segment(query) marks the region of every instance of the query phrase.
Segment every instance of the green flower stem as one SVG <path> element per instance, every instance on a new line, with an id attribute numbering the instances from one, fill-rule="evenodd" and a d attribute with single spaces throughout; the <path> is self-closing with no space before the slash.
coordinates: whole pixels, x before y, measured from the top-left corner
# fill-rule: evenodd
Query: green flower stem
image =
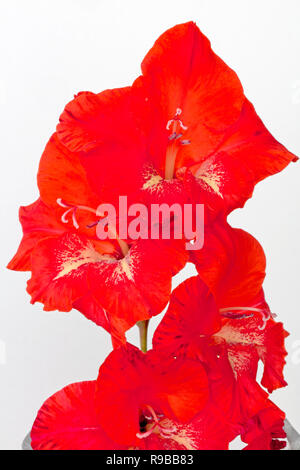
<path id="1" fill-rule="evenodd" d="M 142 321 L 136 322 L 139 329 L 140 337 L 140 343 L 141 351 L 144 353 L 148 352 L 147 351 L 147 334 L 148 330 L 149 320 L 146 320 Z"/>

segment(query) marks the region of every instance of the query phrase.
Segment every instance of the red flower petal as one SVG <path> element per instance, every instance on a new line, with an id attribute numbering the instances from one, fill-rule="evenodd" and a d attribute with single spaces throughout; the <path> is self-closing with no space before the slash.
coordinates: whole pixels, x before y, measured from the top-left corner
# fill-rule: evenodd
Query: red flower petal
<path id="1" fill-rule="evenodd" d="M 264 315 L 270 315 L 269 308 L 265 302 L 261 286 L 265 275 L 265 256 L 262 248 L 256 240 L 244 231 L 221 224 L 216 223 L 212 231 L 207 230 L 203 250 L 191 253 L 201 278 L 206 282 L 214 294 L 219 308 L 223 311 L 246 315 L 246 318 L 223 319 L 222 328 L 215 336 L 224 338 L 228 346 L 229 357 L 236 372 L 241 375 L 242 371 L 256 377 L 257 362 L 261 358 L 265 364 L 265 370 L 262 383 L 270 391 L 286 385 L 282 375 L 286 352 L 284 346 L 284 339 L 287 334 L 283 329 L 282 324 L 277 324 L 270 318 L 264 329 Z M 255 308 L 261 309 L 261 313 L 255 312 Z"/>
<path id="2" fill-rule="evenodd" d="M 270 392 L 277 388 L 287 385 L 283 377 L 283 369 L 286 352 L 284 346 L 284 339 L 287 334 L 280 323 L 276 324 L 272 318 L 267 319 L 268 308 L 262 293 L 261 301 L 258 305 L 261 309 L 261 313 L 252 310 L 245 305 L 243 310 L 240 306 L 240 317 L 222 318 L 212 295 L 208 289 L 198 277 L 189 279 L 176 288 L 172 294 L 169 308 L 154 334 L 153 343 L 155 349 L 159 352 L 180 357 L 195 357 L 207 366 L 210 383 L 211 393 L 221 413 L 234 422 L 239 423 L 252 416 L 264 408 L 267 395 L 256 383 L 257 368 L 260 358 L 264 363 L 265 367 L 262 383 Z"/>
<path id="3" fill-rule="evenodd" d="M 98 413 L 99 419 L 108 435 L 113 436 L 117 441 L 130 446 L 134 443 L 138 446 L 141 440 L 135 435 L 140 432 L 139 423 L 140 414 L 148 406 L 152 407 L 157 413 L 162 413 L 167 417 L 184 422 L 189 421 L 206 404 L 208 397 L 207 378 L 204 370 L 201 365 L 194 361 L 187 360 L 165 359 L 150 351 L 146 355 L 132 346 L 128 345 L 114 350 L 100 368 L 98 380 L 97 402 L 99 406 Z M 105 403 L 105 408 L 100 404 Z"/>
<path id="4" fill-rule="evenodd" d="M 296 161 L 299 159 L 290 152 L 272 136 L 256 113 L 253 105 L 246 99 L 239 119 L 228 133 L 219 149 L 226 152 L 233 158 L 238 157 L 241 165 L 246 166 L 253 174 L 255 183 L 271 175 L 281 171 L 292 161 Z"/>
<path id="5" fill-rule="evenodd" d="M 29 206 L 21 207 L 19 212 L 19 216 L 23 231 L 23 238 L 16 254 L 7 267 L 10 269 L 20 271 L 27 271 L 31 270 L 31 254 L 33 249 L 40 240 L 47 237 L 59 236 L 65 232 L 65 226 L 60 219 L 58 206 L 56 210 L 47 206 L 39 199 Z"/>
<path id="6" fill-rule="evenodd" d="M 78 153 L 69 151 L 59 140 L 56 133 L 50 139 L 45 148 L 40 161 L 38 175 L 38 182 L 41 198 L 45 203 L 51 206 L 57 207 L 57 199 L 60 198 L 72 205 L 82 205 L 94 207 L 96 209 L 101 201 L 94 195 L 88 183 L 85 171 L 81 164 Z"/>
<path id="7" fill-rule="evenodd" d="M 178 272 L 185 264 L 187 257 L 183 240 L 165 240 L 161 241 L 143 240 L 138 241 L 134 244 L 125 258 L 117 259 L 98 250 L 96 245 L 85 237 L 74 233 L 68 233 L 58 238 L 48 238 L 39 242 L 32 254 L 32 277 L 28 283 L 28 291 L 32 297 L 32 302 L 43 302 L 45 310 L 51 310 L 70 311 L 74 306 L 102 326 L 106 325 L 109 319 L 111 332 L 122 337 L 123 333 L 140 320 L 146 319 L 161 312 L 169 300 L 172 276 Z M 92 294 L 97 304 L 89 309 L 83 304 L 85 296 Z M 107 310 L 110 316 L 106 315 L 103 309 Z"/>
<path id="8" fill-rule="evenodd" d="M 165 350 L 170 346 L 170 351 L 177 352 L 183 346 L 188 344 L 190 348 L 196 342 L 198 349 L 200 337 L 212 335 L 220 329 L 221 323 L 221 317 L 215 299 L 206 285 L 205 285 L 198 276 L 188 279 L 177 287 L 172 293 L 169 306 L 165 315 L 154 334 L 153 341 L 154 348 Z"/>
<path id="9" fill-rule="evenodd" d="M 190 166 L 189 171 L 194 175 L 195 180 L 191 190 L 195 199 L 207 201 L 211 212 L 215 217 L 220 214 L 227 214 L 237 207 L 242 207 L 251 196 L 256 182 L 252 171 L 235 155 L 231 155 L 223 151 L 219 151 L 207 158 L 203 163 Z"/>
<path id="10" fill-rule="evenodd" d="M 57 127 L 58 136 L 61 141 L 70 151 L 81 152 L 81 162 L 86 170 L 89 182 L 102 201 L 110 202 L 120 195 L 127 195 L 141 189 L 141 176 L 142 168 L 145 162 L 145 147 L 143 134 L 136 122 L 141 108 L 135 102 L 138 97 L 131 87 L 111 90 L 107 90 L 97 95 L 89 92 L 80 93 L 76 98 L 67 105 L 60 118 L 60 122 Z"/>
<path id="11" fill-rule="evenodd" d="M 265 275 L 265 266 L 266 262 L 264 252 L 261 246 L 256 239 L 246 232 L 240 229 L 235 229 L 222 222 L 216 222 L 214 225 L 206 229 L 204 246 L 201 250 L 191 252 L 191 258 L 195 263 L 196 267 L 201 278 L 208 286 L 216 298 L 219 307 L 223 307 L 246 306 L 257 297 L 260 292 Z"/>
<path id="12" fill-rule="evenodd" d="M 285 331 L 281 322 L 268 321 L 265 331 L 265 338 L 264 347 L 259 349 L 259 354 L 261 359 L 264 363 L 264 372 L 261 383 L 270 393 L 276 389 L 286 386 L 287 382 L 284 380 L 283 369 L 286 363 L 285 358 L 287 354 L 285 347 L 285 338 L 290 334 L 286 331 Z"/>
<path id="13" fill-rule="evenodd" d="M 142 75 L 129 87 L 105 91 L 97 95 L 89 92 L 81 92 L 66 106 L 57 129 L 59 139 L 71 152 L 81 152 L 81 161 L 86 170 L 89 182 L 102 201 L 114 201 L 119 194 L 133 195 L 137 203 L 141 196 L 139 192 L 146 183 L 143 179 L 144 166 L 154 165 L 160 177 L 172 178 L 174 171 L 187 166 L 196 177 L 195 198 L 210 203 L 214 212 L 221 211 L 227 213 L 237 207 L 241 207 L 250 196 L 256 183 L 267 176 L 282 170 L 289 162 L 298 159 L 274 139 L 256 114 L 252 105 L 244 96 L 241 84 L 236 74 L 212 51 L 208 40 L 193 23 L 189 22 L 170 29 L 159 38 L 146 56 L 142 64 Z M 169 186 L 163 185 L 169 199 Z"/>
<path id="14" fill-rule="evenodd" d="M 72 223 L 68 225 L 62 222 L 61 217 L 65 210 L 57 205 L 53 206 L 47 205 L 40 199 L 28 206 L 20 207 L 19 216 L 23 231 L 23 236 L 20 245 L 16 254 L 7 267 L 10 269 L 20 271 L 31 271 L 31 258 L 33 250 L 40 241 L 46 238 L 57 238 L 66 233 L 74 233 L 75 231 Z M 82 223 L 77 233 L 87 233 L 92 240 L 93 238 L 93 243 L 101 252 L 108 253 L 116 252 L 114 246 L 110 241 L 102 241 L 97 239 L 95 233 L 90 229 L 86 229 L 85 224 Z M 83 223 L 83 218 L 79 215 L 78 220 Z"/>
<path id="15" fill-rule="evenodd" d="M 186 166 L 187 162 L 198 161 L 206 157 L 222 141 L 226 128 L 235 122 L 239 115 L 244 99 L 242 87 L 236 74 L 217 56 L 212 51 L 208 40 L 193 22 L 176 25 L 160 36 L 142 62 L 143 84 L 147 89 L 149 104 L 156 118 L 152 120 L 152 141 L 150 152 L 160 170 L 164 166 L 165 149 L 162 145 L 163 140 L 167 142 L 168 134 L 166 127 L 169 120 L 173 119 L 178 107 L 182 110 L 180 121 L 189 128 L 184 133 L 183 139 L 191 141 L 189 145 L 183 146 L 178 150 L 176 161 L 176 167 Z"/>
<path id="16" fill-rule="evenodd" d="M 80 237 L 73 233 L 68 233 L 58 238 L 47 238 L 38 243 L 32 254 L 32 276 L 28 283 L 28 291 L 32 298 L 32 303 L 38 301 L 44 303 L 44 310 L 52 310 L 69 311 L 73 308 L 73 303 L 89 291 L 86 276 L 90 263 L 95 263 L 100 261 L 106 256 L 97 252 L 93 244 L 84 237 Z"/>
<path id="17" fill-rule="evenodd" d="M 226 419 L 228 427 L 235 416 L 234 390 L 236 383 L 232 368 L 227 357 L 228 353 L 226 344 L 216 340 L 216 336 L 221 326 L 221 317 L 214 298 L 199 276 L 188 279 L 177 287 L 172 293 L 169 308 L 154 334 L 153 341 L 154 348 L 158 353 L 172 356 L 196 359 L 205 365 L 208 374 L 211 399 L 215 404 L 215 412 L 219 413 L 220 419 Z"/>
<path id="18" fill-rule="evenodd" d="M 95 323 L 99 326 L 103 327 L 106 331 L 110 333 L 112 342 L 114 348 L 118 347 L 126 342 L 126 339 L 124 333 L 131 325 L 124 319 L 123 321 L 113 316 L 108 312 L 104 310 L 102 306 L 97 302 L 90 292 L 88 292 L 82 297 L 77 300 L 73 304 L 73 308 L 77 309 L 80 312 L 88 319 Z"/>
<path id="19" fill-rule="evenodd" d="M 165 434 L 158 431 L 151 434 L 148 438 L 144 439 L 145 449 L 150 450 L 227 450 L 229 443 L 233 437 L 229 429 L 228 424 L 220 419 L 219 415 L 215 408 L 209 404 L 205 409 L 188 423 L 184 424 L 166 418 L 160 422 L 164 429 L 171 429 L 172 431 Z"/>
<path id="20" fill-rule="evenodd" d="M 198 191 L 209 191 L 215 197 L 215 205 L 227 213 L 238 207 L 243 207 L 248 198 L 251 197 L 255 184 L 267 177 L 281 171 L 292 161 L 299 160 L 274 138 L 266 128 L 256 113 L 254 107 L 249 101 L 245 100 L 240 117 L 233 126 L 229 128 L 222 142 L 206 160 L 190 167 L 190 171 L 195 175 L 199 185 Z"/>
<path id="21" fill-rule="evenodd" d="M 285 337 L 289 335 L 283 328 L 282 323 L 276 323 L 271 317 L 264 326 L 262 315 L 258 313 L 253 312 L 249 318 L 236 319 L 224 319 L 222 327 L 220 331 L 215 335 L 224 339 L 229 347 L 229 354 L 232 365 L 237 374 L 247 373 L 248 375 L 252 369 L 252 375 L 256 376 L 256 369 L 258 360 L 261 359 L 264 363 L 264 372 L 262 380 L 262 385 L 267 388 L 270 393 L 276 389 L 287 385 L 283 376 L 283 368 L 285 364 L 285 357 L 287 354 L 284 344 Z"/>
<path id="22" fill-rule="evenodd" d="M 109 314 L 97 303 L 90 292 L 87 293 L 74 302 L 73 303 L 73 307 L 79 311 L 87 318 L 105 329 L 109 332 L 111 332 L 111 323 Z"/>
<path id="23" fill-rule="evenodd" d="M 267 406 L 256 415 L 252 419 L 248 421 L 242 436 L 242 440 L 248 444 L 244 450 L 280 450 L 286 446 L 286 439 L 285 441 L 286 434 L 283 428 L 284 424 L 285 415 L 278 407 L 268 400 Z"/>
<path id="24" fill-rule="evenodd" d="M 55 394 L 46 401 L 39 411 L 31 432 L 32 448 L 37 450 L 119 450 L 131 448 L 161 450 L 186 450 L 227 449 L 232 435 L 226 423 L 220 419 L 213 405 L 207 404 L 202 412 L 198 414 L 188 423 L 182 423 L 176 420 L 164 417 L 160 421 L 160 426 L 156 428 L 150 436 L 139 440 L 133 433 L 131 443 L 123 445 L 108 436 L 99 422 L 99 415 L 96 411 L 96 399 L 108 398 L 100 393 L 101 388 L 96 392 L 96 381 L 71 384 Z M 134 413 L 135 407 L 132 402 L 126 402 L 126 407 L 118 416 L 115 412 L 120 410 L 120 403 L 117 401 L 112 403 L 109 399 L 102 403 L 97 400 L 98 408 L 102 410 L 110 411 L 112 419 L 116 426 L 115 437 L 121 432 L 123 436 L 129 432 L 129 425 L 132 420 L 130 414 L 132 410 L 136 420 L 134 430 L 139 428 L 138 421 L 139 415 Z M 118 368 L 116 371 L 121 380 L 121 387 L 132 384 L 136 385 L 140 377 L 131 369 L 127 367 L 120 372 Z M 141 354 L 141 363 L 136 356 L 134 365 L 138 367 L 138 372 L 142 372 L 143 379 L 147 379 L 144 374 L 141 366 L 144 361 Z M 102 366 L 102 378 L 98 386 L 102 386 L 107 378 Z M 116 397 L 116 384 L 111 390 L 114 397 Z M 130 373 L 123 385 L 122 378 L 126 378 L 125 373 Z M 128 418 L 128 422 L 124 424 L 123 420 L 124 416 Z M 111 409 L 107 408 L 111 402 Z M 113 355 L 118 355 L 117 350 Z M 151 374 L 151 368 L 147 372 Z M 129 435 L 127 441 L 131 441 Z M 178 396 L 178 400 L 183 399 Z"/>
<path id="25" fill-rule="evenodd" d="M 185 182 L 185 178 L 179 179 L 179 178 L 167 180 L 163 178 L 157 170 L 153 166 L 149 165 L 144 167 L 142 175 L 141 196 L 145 204 L 150 208 L 152 204 L 160 204 L 165 203 L 171 206 L 174 203 L 180 204 L 183 212 L 183 207 L 185 203 L 191 203 L 189 188 L 188 184 Z"/>
<path id="26" fill-rule="evenodd" d="M 99 424 L 95 411 L 95 381 L 90 381 L 71 384 L 47 399 L 39 411 L 31 432 L 32 446 L 33 450 L 99 450 L 101 449 L 112 450 L 125 449 L 108 437 Z"/>
<path id="27" fill-rule="evenodd" d="M 113 315 L 129 319 L 132 326 L 137 320 L 145 319 L 162 311 L 168 302 L 171 291 L 171 277 L 184 267 L 187 259 L 187 254 L 184 247 L 184 243 L 180 240 L 138 240 L 130 249 L 129 253 L 123 258 L 110 263 L 90 265 L 89 281 L 92 292 L 101 305 Z"/>

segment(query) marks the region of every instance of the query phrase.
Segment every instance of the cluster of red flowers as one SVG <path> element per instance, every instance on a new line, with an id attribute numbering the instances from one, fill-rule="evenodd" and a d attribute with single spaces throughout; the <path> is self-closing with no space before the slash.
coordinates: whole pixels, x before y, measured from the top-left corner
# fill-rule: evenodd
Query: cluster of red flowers
<path id="1" fill-rule="evenodd" d="M 265 258 L 263 249 L 251 235 L 228 224 L 227 215 L 236 208 L 242 207 L 259 181 L 280 171 L 297 158 L 272 137 L 245 96 L 239 78 L 212 50 L 208 40 L 193 22 L 171 28 L 159 38 L 142 62 L 142 73 L 131 86 L 99 93 L 81 92 L 65 107 L 55 133 L 50 139 L 41 158 L 38 174 L 39 200 L 19 211 L 24 234 L 19 249 L 9 265 L 10 269 L 32 272 L 27 289 L 33 302 L 42 302 L 46 311 L 57 310 L 67 312 L 74 308 L 111 334 L 113 350 L 101 366 L 97 380 L 69 385 L 48 399 L 39 411 L 31 432 L 32 449 L 228 449 L 229 443 L 238 435 L 247 444 L 245 449 L 280 449 L 285 445 L 283 428 L 284 414 L 269 398 L 269 392 L 286 385 L 283 374 L 286 353 L 283 342 L 287 334 L 281 323 L 276 322 L 264 297 Z M 102 203 L 115 204 L 120 195 L 148 206 L 154 203 L 203 203 L 205 207 L 205 241 L 202 250 L 186 251 L 185 240 L 120 239 L 116 227 L 110 227 L 116 237 L 100 241 L 96 232 L 99 216 L 96 209 Z M 154 335 L 152 351 L 141 351 L 126 342 L 125 332 L 139 321 L 145 328 L 150 317 L 162 312 L 168 304 L 167 310 Z M 171 278 L 189 262 L 195 263 L 198 275 L 185 281 L 171 293 Z M 265 367 L 260 385 L 257 381 L 257 369 L 260 359 Z"/>

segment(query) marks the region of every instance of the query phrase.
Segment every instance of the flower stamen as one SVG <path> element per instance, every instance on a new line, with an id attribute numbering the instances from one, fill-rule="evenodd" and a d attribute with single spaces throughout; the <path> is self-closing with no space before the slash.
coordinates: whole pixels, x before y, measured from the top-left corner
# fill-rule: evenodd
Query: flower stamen
<path id="1" fill-rule="evenodd" d="M 80 227 L 76 218 L 76 211 L 79 210 L 87 211 L 98 215 L 96 210 L 87 206 L 81 205 L 74 205 L 67 203 L 60 198 L 57 198 L 56 203 L 60 206 L 67 209 L 62 215 L 60 220 L 64 223 L 68 223 L 69 221 L 67 217 L 67 215 L 71 213 L 72 214 L 72 218 L 73 226 L 77 229 Z"/>
<path id="2" fill-rule="evenodd" d="M 177 144 L 184 145 L 188 145 L 191 143 L 189 139 L 180 140 L 184 132 L 188 129 L 179 118 L 182 112 L 181 108 L 177 108 L 176 112 L 173 118 L 167 122 L 166 129 L 171 131 L 171 132 L 168 138 L 170 142 L 166 152 L 165 175 L 165 179 L 168 180 L 172 179 L 174 174 L 176 157 L 178 152 L 179 148 Z"/>
<path id="3" fill-rule="evenodd" d="M 105 214 L 99 212 L 99 211 L 92 208 L 88 206 L 82 205 L 75 205 L 67 203 L 60 198 L 57 198 L 56 202 L 60 206 L 66 209 L 61 217 L 61 221 L 65 224 L 69 223 L 68 215 L 71 214 L 72 216 L 72 223 L 77 231 L 80 227 L 76 217 L 76 212 L 79 210 L 86 211 L 101 217 L 105 217 Z M 116 239 L 119 245 L 124 257 L 128 253 L 129 249 L 128 245 L 125 241 L 120 239 L 115 228 L 112 224 L 108 224 L 108 234 L 111 239 Z M 87 225 L 87 228 L 91 228 L 97 225 L 102 222 L 101 219 L 91 224 Z"/>
<path id="4" fill-rule="evenodd" d="M 139 432 L 135 435 L 140 439 L 143 439 L 149 437 L 154 431 L 155 433 L 155 429 L 158 429 L 161 436 L 165 438 L 171 437 L 169 436 L 176 431 L 176 427 L 170 428 L 168 428 L 162 425 L 158 418 L 158 416 L 150 405 L 147 405 L 146 408 L 150 412 L 150 416 L 144 414 L 144 418 L 151 423 L 147 424 L 148 429 L 144 432 Z"/>
<path id="5" fill-rule="evenodd" d="M 253 316 L 253 312 L 261 313 L 262 317 L 262 325 L 258 325 L 258 329 L 263 330 L 264 330 L 268 321 L 272 318 L 276 318 L 277 315 L 273 313 L 269 310 L 265 308 L 257 308 L 256 305 L 260 304 L 256 304 L 255 306 L 252 307 L 231 307 L 221 308 L 220 311 L 221 315 L 228 318 L 237 319 L 248 318 Z M 252 312 L 252 314 L 243 314 L 244 311 L 248 312 L 246 311 Z M 240 313 L 233 314 L 234 311 L 238 312 L 242 312 L 239 314 Z"/>

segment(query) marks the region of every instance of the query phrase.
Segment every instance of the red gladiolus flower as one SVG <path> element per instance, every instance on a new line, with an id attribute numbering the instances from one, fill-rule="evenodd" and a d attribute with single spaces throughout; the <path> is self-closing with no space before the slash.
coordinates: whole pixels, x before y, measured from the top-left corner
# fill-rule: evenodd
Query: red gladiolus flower
<path id="1" fill-rule="evenodd" d="M 170 419 L 185 423 L 189 422 L 197 413 L 203 409 L 209 398 L 207 377 L 205 371 L 201 365 L 194 361 L 188 361 L 171 358 L 163 358 L 150 350 L 146 355 L 131 345 L 125 346 L 114 351 L 106 360 L 100 369 L 96 397 L 98 416 L 108 435 L 113 436 L 120 442 L 130 445 L 140 445 L 140 440 L 144 438 L 143 433 L 138 427 L 138 423 L 142 423 L 141 427 L 147 434 L 150 429 L 155 431 L 156 415 L 162 415 Z M 118 376 L 118 387 L 114 384 Z"/>
<path id="2" fill-rule="evenodd" d="M 205 247 L 196 256 L 197 265 L 199 276 L 188 279 L 172 293 L 170 305 L 166 314 L 155 333 L 153 342 L 155 349 L 162 353 L 196 358 L 206 365 L 211 372 L 215 371 L 221 358 L 225 365 L 227 358 L 236 382 L 234 394 L 235 407 L 230 408 L 232 422 L 243 424 L 268 405 L 267 395 L 256 383 L 257 368 L 259 359 L 264 363 L 264 372 L 261 384 L 271 392 L 275 389 L 286 385 L 283 376 L 286 352 L 283 341 L 287 335 L 282 324 L 275 322 L 269 308 L 264 299 L 262 284 L 265 273 L 265 257 L 262 249 L 256 240 L 247 233 L 223 224 L 215 227 L 210 238 L 206 239 Z M 231 376 L 222 364 L 225 381 Z M 220 401 L 222 411 L 227 413 L 224 403 Z M 199 277 L 203 278 L 207 285 Z"/>
<path id="3" fill-rule="evenodd" d="M 215 386 L 215 400 L 219 407 L 219 412 L 224 415 L 233 426 L 242 425 L 269 405 L 268 396 L 256 383 L 257 370 L 259 359 L 264 363 L 264 372 L 261 384 L 271 392 L 275 389 L 287 385 L 282 376 L 286 353 L 284 346 L 284 339 L 287 335 L 281 323 L 276 323 L 271 316 L 266 303 L 262 304 L 259 313 L 257 307 L 245 307 L 238 312 L 232 311 L 232 318 L 223 317 L 222 310 L 218 308 L 215 298 L 199 277 L 193 277 L 184 282 L 173 292 L 168 310 L 165 316 L 154 334 L 153 344 L 156 351 L 165 354 L 197 359 L 206 367 L 208 376 L 212 377 L 217 374 L 220 378 L 219 388 Z M 268 313 L 269 319 L 264 315 Z"/>
<path id="4" fill-rule="evenodd" d="M 21 218 L 25 212 L 28 226 L 33 226 L 34 238 L 26 231 L 19 252 L 9 266 L 14 270 L 29 263 L 29 249 L 33 274 L 28 289 L 33 301 L 41 301 L 47 310 L 57 309 L 67 311 L 74 306 L 103 326 L 108 324 L 121 335 L 138 320 L 149 318 L 162 310 L 168 301 L 171 276 L 184 266 L 186 257 L 178 243 L 170 244 L 169 253 L 162 254 L 164 248 L 149 243 L 136 244 L 131 249 L 133 258 L 125 241 L 117 238 L 116 227 L 111 228 L 119 243 L 103 244 L 96 239 L 97 205 L 104 201 L 115 201 L 120 194 L 130 195 L 136 200 L 181 202 L 197 198 L 199 188 L 202 201 L 215 210 L 221 204 L 226 212 L 242 203 L 256 181 L 283 168 L 294 156 L 276 142 L 267 132 L 244 97 L 241 85 L 235 73 L 212 52 L 209 42 L 192 22 L 174 27 L 160 37 L 144 60 L 142 66 L 143 75 L 131 87 L 103 92 L 98 95 L 91 93 L 80 93 L 65 109 L 55 134 L 50 140 L 41 159 L 38 178 L 42 202 L 53 209 L 53 217 L 45 218 L 47 208 L 42 207 L 43 216 L 38 215 L 36 205 L 34 211 L 40 222 L 28 221 L 30 209 L 22 210 Z M 238 181 L 246 174 L 245 164 L 252 177 L 246 192 L 239 189 Z M 259 153 L 259 160 L 253 161 L 253 146 Z M 60 220 L 70 223 L 67 230 L 62 229 Z M 159 269 L 165 279 L 154 280 Z M 113 316 L 113 320 L 105 316 L 103 309 Z M 153 299 L 146 295 L 150 291 L 155 294 Z M 130 319 L 129 309 L 136 311 Z M 58 215 L 57 204 L 62 208 Z M 150 272 L 143 276 L 144 269 Z M 135 300 L 133 310 L 131 300 Z"/>
<path id="5" fill-rule="evenodd" d="M 206 243 L 202 250 L 193 252 L 191 257 L 195 264 L 200 277 L 209 288 L 213 295 L 223 319 L 222 324 L 226 335 L 236 338 L 236 342 L 256 346 L 258 355 L 265 365 L 265 372 L 261 383 L 271 392 L 275 389 L 286 385 L 283 375 L 284 358 L 287 354 L 284 347 L 284 339 L 288 334 L 283 328 L 282 323 L 277 323 L 272 319 L 277 316 L 272 314 L 265 300 L 262 286 L 265 275 L 266 260 L 264 252 L 261 246 L 254 237 L 242 230 L 232 228 L 226 223 L 217 221 L 206 233 Z"/>
<path id="6" fill-rule="evenodd" d="M 43 302 L 45 310 L 70 311 L 74 306 L 86 316 L 109 331 L 116 339 L 124 341 L 123 333 L 140 320 L 148 319 L 153 315 L 160 313 L 167 304 L 171 290 L 171 279 L 185 264 L 187 257 L 183 240 L 138 240 L 129 244 L 121 240 L 102 241 L 98 239 L 94 222 L 97 217 L 96 210 L 100 202 L 90 189 L 77 154 L 71 153 L 61 145 L 55 135 L 50 140 L 41 159 L 38 177 L 41 199 L 29 206 L 20 209 L 20 218 L 24 234 L 19 250 L 8 266 L 11 269 L 32 271 L 32 276 L 28 284 L 28 291 L 32 298 L 32 302 Z"/>
<path id="7" fill-rule="evenodd" d="M 98 94 L 82 91 L 65 107 L 56 130 L 43 152 L 38 171 L 39 200 L 19 210 L 23 236 L 18 251 L 7 267 L 19 271 L 32 271 L 27 288 L 32 303 L 41 302 L 47 311 L 58 310 L 68 312 L 74 308 L 111 333 L 114 349 L 100 368 L 97 380 L 71 384 L 49 398 L 40 409 L 31 431 L 32 449 L 184 450 L 228 449 L 229 444 L 238 434 L 247 445 L 246 449 L 280 449 L 284 447 L 284 413 L 269 400 L 269 393 L 286 385 L 283 374 L 286 353 L 284 341 L 288 334 L 266 303 L 263 290 L 266 262 L 264 250 L 248 232 L 230 227 L 226 221 L 227 215 L 237 207 L 242 207 L 259 181 L 280 171 L 297 158 L 271 136 L 245 95 L 237 75 L 212 50 L 208 40 L 193 22 L 174 26 L 159 37 L 142 62 L 141 75 L 128 87 L 104 91 Z M 129 205 L 142 202 L 147 210 L 151 204 L 164 203 L 180 206 L 192 203 L 191 217 L 201 202 L 205 207 L 205 241 L 202 250 L 187 251 L 185 242 L 192 239 L 184 228 L 182 237 L 171 236 L 167 239 L 152 236 L 153 219 L 146 235 L 138 239 L 121 231 L 122 211 L 116 211 L 116 220 L 107 224 L 108 239 L 100 240 L 98 229 L 104 225 L 105 211 L 98 210 L 102 203 L 118 204 L 120 196 L 127 196 Z M 145 353 L 126 343 L 125 332 L 137 323 L 162 312 L 169 302 L 168 309 L 153 337 L 153 350 Z M 195 264 L 198 275 L 185 281 L 171 293 L 171 278 L 184 267 L 188 259 Z M 259 360 L 264 364 L 261 386 L 256 382 Z M 148 340 L 142 334 L 148 322 L 143 322 L 141 326 L 142 350 Z M 175 234 L 176 214 L 169 220 Z"/>
<path id="8" fill-rule="evenodd" d="M 245 98 L 241 84 L 237 76 L 211 49 L 208 39 L 202 34 L 194 23 L 190 22 L 170 29 L 159 38 L 142 62 L 142 74 L 131 87 L 104 91 L 99 94 L 83 92 L 67 105 L 57 126 L 58 138 L 69 149 L 78 153 L 93 188 L 104 200 L 114 200 L 118 194 L 131 194 L 152 201 L 185 203 L 188 198 L 206 203 L 213 212 L 229 212 L 237 207 L 241 207 L 250 196 L 256 183 L 268 176 L 282 170 L 290 161 L 298 159 L 271 136 L 259 118 L 250 102 Z"/>
<path id="9" fill-rule="evenodd" d="M 228 447 L 228 439 L 226 427 L 215 415 L 213 408 L 207 408 L 205 412 L 192 419 L 189 423 L 183 424 L 165 417 L 158 416 L 151 408 L 147 410 L 147 427 L 155 426 L 154 430 L 146 436 L 133 439 L 133 446 L 122 445 L 109 437 L 100 424 L 95 409 L 95 397 L 96 381 L 71 384 L 55 394 L 47 400 L 39 411 L 31 432 L 31 445 L 34 450 L 128 450 L 132 449 L 143 450 L 208 450 L 212 449 L 225 451 Z M 142 422 L 135 427 L 144 430 Z M 134 447 L 137 441 L 138 446 Z M 140 434 L 146 434 L 147 431 Z"/>
<path id="10" fill-rule="evenodd" d="M 201 365 L 193 360 L 163 359 L 151 351 L 145 355 L 131 345 L 114 350 L 101 367 L 97 382 L 84 382 L 68 386 L 48 399 L 39 411 L 31 433 L 33 449 L 189 449 L 223 449 L 228 447 L 229 434 L 224 423 L 219 420 L 213 406 L 209 401 L 209 393 L 206 373 Z"/>
<path id="11" fill-rule="evenodd" d="M 32 271 L 32 276 L 28 284 L 28 291 L 32 298 L 32 303 L 38 301 L 44 303 L 44 309 L 50 311 L 56 309 L 67 312 L 75 307 L 93 321 L 106 329 L 119 341 L 124 341 L 123 333 L 138 321 L 146 319 L 161 312 L 168 302 L 171 289 L 171 279 L 185 264 L 187 257 L 183 240 L 138 240 L 131 245 L 125 257 L 112 243 L 99 241 L 94 237 L 87 237 L 84 232 L 72 230 L 57 219 L 58 210 L 53 211 L 40 200 L 30 206 L 21 209 L 20 216 L 24 234 L 19 250 L 8 266 L 11 269 Z"/>
<path id="12" fill-rule="evenodd" d="M 154 342 L 156 347 L 164 347 L 171 342 L 176 349 L 184 344 L 193 344 L 192 338 L 199 341 L 199 335 L 213 338 L 218 343 L 226 342 L 230 361 L 235 371 L 239 373 L 245 371 L 249 375 L 256 376 L 257 361 L 261 358 L 265 367 L 262 383 L 270 392 L 275 389 L 286 385 L 282 372 L 285 361 L 284 339 L 287 335 L 281 323 L 275 322 L 263 294 L 262 285 L 265 274 L 265 257 L 262 248 L 254 238 L 242 230 L 234 229 L 227 225 L 221 225 L 214 227 L 203 249 L 195 255 L 196 265 L 199 273 L 198 277 L 190 278 L 177 288 L 172 295 L 168 311 L 155 333 Z"/>

